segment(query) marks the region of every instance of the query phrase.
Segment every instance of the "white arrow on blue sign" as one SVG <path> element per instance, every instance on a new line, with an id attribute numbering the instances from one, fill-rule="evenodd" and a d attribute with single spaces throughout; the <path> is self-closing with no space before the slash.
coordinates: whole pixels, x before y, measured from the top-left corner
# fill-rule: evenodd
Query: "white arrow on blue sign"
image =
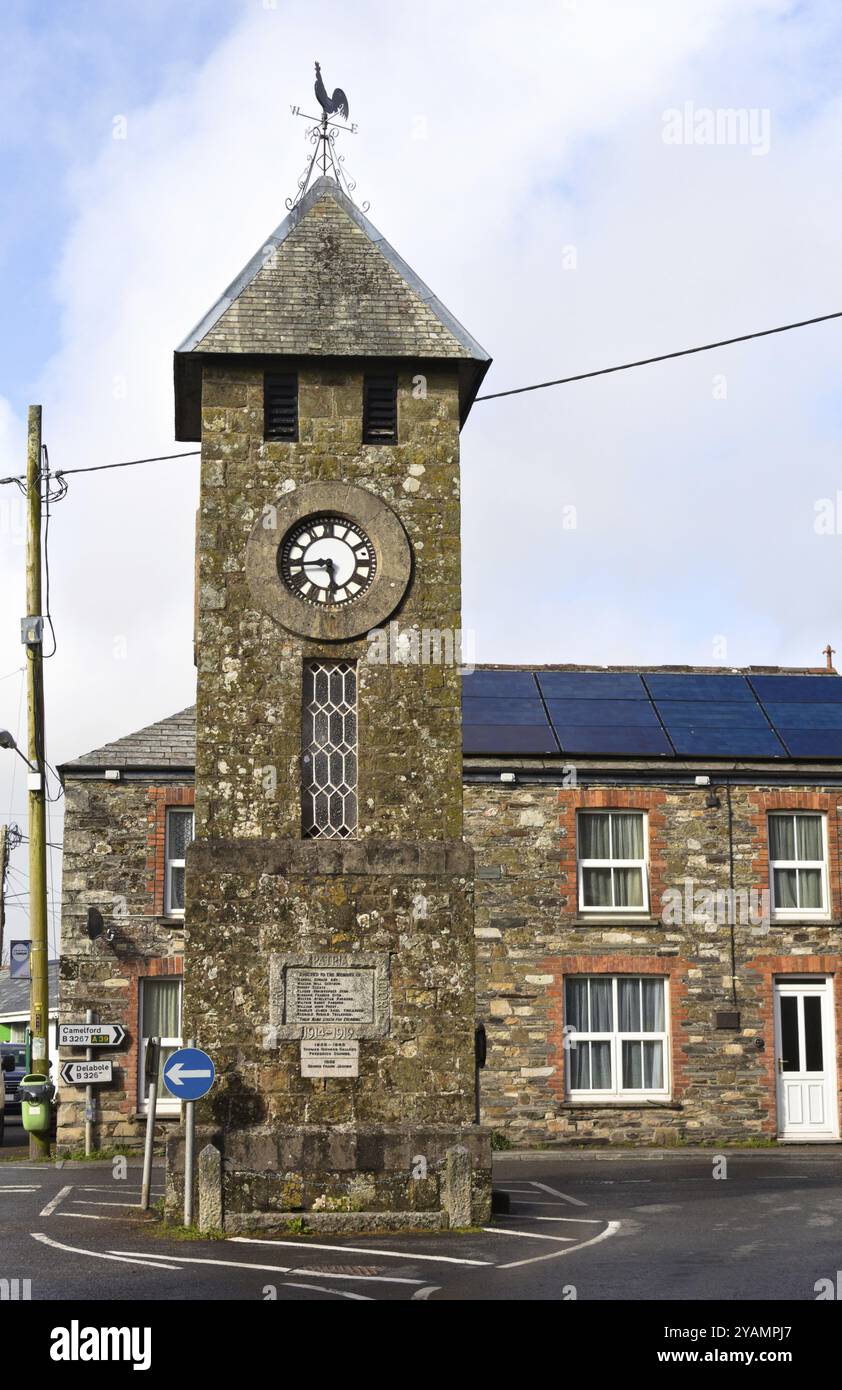
<path id="1" fill-rule="evenodd" d="M 215 1069 L 212 1060 L 208 1054 L 198 1048 L 181 1048 L 167 1059 L 163 1071 L 163 1081 L 170 1093 L 176 1098 L 189 1101 L 199 1099 L 209 1092 L 215 1081 Z"/>

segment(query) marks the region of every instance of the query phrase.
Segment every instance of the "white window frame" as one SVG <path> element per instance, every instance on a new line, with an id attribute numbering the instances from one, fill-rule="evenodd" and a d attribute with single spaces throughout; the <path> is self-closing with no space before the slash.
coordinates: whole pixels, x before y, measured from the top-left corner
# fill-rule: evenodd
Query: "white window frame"
<path id="1" fill-rule="evenodd" d="M 603 915 L 649 915 L 649 862 L 648 813 L 638 808 L 605 807 L 577 811 L 577 857 L 578 905 L 580 913 Z M 643 859 L 583 859 L 581 852 L 581 827 L 584 816 L 593 815 L 607 815 L 611 817 L 616 814 L 641 816 L 643 821 Z M 642 906 L 586 905 L 584 890 L 584 870 L 592 868 L 627 869 L 640 867 L 642 874 Z M 614 833 L 609 823 L 609 836 Z M 614 883 L 612 874 L 612 897 L 614 890 Z"/>
<path id="2" fill-rule="evenodd" d="M 601 1102 L 611 1104 L 620 1101 L 670 1101 L 672 1094 L 671 1029 L 670 1014 L 670 982 L 668 976 L 637 974 L 589 974 L 567 975 L 564 980 L 564 997 L 565 1019 L 567 1008 L 567 982 L 574 980 L 612 980 L 612 1007 L 615 1026 L 619 1021 L 618 985 L 621 980 L 656 980 L 661 983 L 664 994 L 664 1030 L 659 1032 L 620 1032 L 618 1026 L 611 1032 L 592 1032 L 565 1028 L 565 1048 L 569 1050 L 577 1040 L 584 1042 L 610 1042 L 612 1087 L 603 1089 L 573 1089 L 570 1084 L 571 1069 L 568 1062 L 565 1067 L 566 1095 L 571 1103 L 597 1104 Z M 664 1064 L 663 1071 L 665 1086 L 661 1089 L 642 1088 L 638 1089 L 622 1087 L 622 1043 L 637 1042 L 662 1042 Z"/>
<path id="3" fill-rule="evenodd" d="M 170 830 L 171 816 L 175 814 L 190 815 L 192 819 L 192 828 L 191 841 L 195 833 L 195 814 L 192 808 L 181 806 L 168 806 L 166 810 L 165 841 L 165 873 L 164 896 L 164 913 L 168 918 L 184 918 L 184 909 L 172 907 L 172 869 L 185 867 L 185 858 L 170 858 Z"/>
<path id="4" fill-rule="evenodd" d="M 771 822 L 773 818 L 787 817 L 793 819 L 804 816 L 819 817 L 822 831 L 822 861 L 798 860 L 773 860 L 771 856 L 771 830 L 767 823 L 767 842 L 769 849 L 769 884 L 773 919 L 781 921 L 827 920 L 831 917 L 829 891 L 827 813 L 800 809 L 782 810 L 768 813 L 767 822 Z M 779 908 L 776 903 L 774 874 L 776 870 L 819 869 L 821 873 L 823 907 L 814 909 L 804 908 Z M 797 831 L 795 841 L 797 849 Z"/>
<path id="5" fill-rule="evenodd" d="M 181 1024 L 183 1004 L 183 978 L 179 976 L 162 975 L 141 977 L 138 982 L 138 1007 L 137 1018 L 139 1045 L 138 1050 L 137 1110 L 140 1115 L 148 1112 L 148 1101 L 146 1094 L 145 1067 L 147 1046 L 149 1039 L 141 1034 L 143 1015 L 143 992 L 148 984 L 177 981 L 179 992 L 179 1020 Z M 181 1102 L 172 1097 L 160 1079 L 156 1104 L 156 1113 L 166 1115 L 179 1115 Z M 182 1047 L 182 1037 L 160 1037 L 161 1049 Z"/>

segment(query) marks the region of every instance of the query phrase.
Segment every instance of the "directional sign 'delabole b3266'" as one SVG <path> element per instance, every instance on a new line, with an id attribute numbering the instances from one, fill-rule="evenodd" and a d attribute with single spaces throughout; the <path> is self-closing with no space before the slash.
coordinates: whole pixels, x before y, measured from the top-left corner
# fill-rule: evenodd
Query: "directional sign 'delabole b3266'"
<path id="1" fill-rule="evenodd" d="M 125 1041 L 126 1029 L 117 1024 L 58 1024 L 58 1047 L 118 1047 Z"/>
<path id="2" fill-rule="evenodd" d="M 78 1086 L 106 1083 L 112 1081 L 112 1064 L 111 1060 L 95 1061 L 69 1061 L 62 1064 L 61 1069 L 61 1080 L 65 1085 Z"/>
<path id="3" fill-rule="evenodd" d="M 208 1054 L 198 1048 L 182 1048 L 171 1055 L 166 1061 L 163 1071 L 163 1081 L 171 1095 L 185 1101 L 199 1100 L 212 1088 L 215 1077 L 214 1063 Z"/>

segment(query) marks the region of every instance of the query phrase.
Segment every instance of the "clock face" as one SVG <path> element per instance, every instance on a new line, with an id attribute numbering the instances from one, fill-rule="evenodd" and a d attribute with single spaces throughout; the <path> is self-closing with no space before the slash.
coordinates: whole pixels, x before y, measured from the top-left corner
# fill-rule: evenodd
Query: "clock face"
<path id="1" fill-rule="evenodd" d="M 285 586 L 303 602 L 325 610 L 342 608 L 357 601 L 371 586 L 376 570 L 376 558 L 374 546 L 360 525 L 339 514 L 325 513 L 296 522 L 286 534 L 278 550 L 278 569 Z"/>

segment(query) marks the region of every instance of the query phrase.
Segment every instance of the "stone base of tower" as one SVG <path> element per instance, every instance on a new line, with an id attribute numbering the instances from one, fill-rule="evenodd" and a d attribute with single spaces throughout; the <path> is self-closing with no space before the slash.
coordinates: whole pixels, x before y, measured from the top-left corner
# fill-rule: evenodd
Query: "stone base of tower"
<path id="1" fill-rule="evenodd" d="M 346 1231 L 457 1228 L 484 1224 L 491 1215 L 491 1148 L 489 1131 L 476 1126 L 285 1126 L 278 1130 L 248 1129 L 225 1134 L 208 1127 L 196 1127 L 197 1179 L 195 1206 L 199 1225 L 225 1230 L 226 1234 L 280 1233 L 298 1230 Z M 184 1187 L 184 1140 L 181 1134 L 172 1136 L 167 1145 L 167 1209 L 175 1216 L 182 1207 Z"/>

